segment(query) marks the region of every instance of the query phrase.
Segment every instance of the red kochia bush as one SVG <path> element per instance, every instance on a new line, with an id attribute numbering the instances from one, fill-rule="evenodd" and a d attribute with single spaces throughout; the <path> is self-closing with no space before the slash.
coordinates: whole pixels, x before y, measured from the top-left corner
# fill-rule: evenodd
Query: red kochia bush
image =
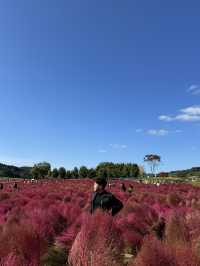
<path id="1" fill-rule="evenodd" d="M 70 226 L 71 224 L 75 222 L 77 218 L 81 215 L 81 209 L 80 207 L 76 205 L 71 203 L 67 203 L 63 204 L 62 203 L 56 206 L 56 207 L 59 212 L 66 220 L 66 227 Z"/>
<path id="2" fill-rule="evenodd" d="M 24 266 L 26 262 L 25 262 L 23 258 L 21 258 L 18 256 L 12 253 L 10 253 L 10 254 L 1 260 L 1 264 L 0 265 L 3 266 L 19 266 L 23 265 Z"/>
<path id="3" fill-rule="evenodd" d="M 191 240 L 196 240 L 200 238 L 200 212 L 198 211 L 193 211 L 192 213 L 188 213 L 186 217 L 186 222 L 189 229 L 190 235 Z"/>
<path id="4" fill-rule="evenodd" d="M 181 216 L 174 212 L 175 213 L 172 213 L 167 222 L 166 231 L 166 240 L 169 244 L 173 245 L 177 243 L 185 244 L 186 243 L 190 241 L 190 239 L 189 228 L 188 228 L 185 220 L 184 217 Z"/>
<path id="5" fill-rule="evenodd" d="M 1 194 L 0 192 L 0 202 L 4 200 L 6 200 L 10 198 L 10 197 L 9 193 L 2 192 Z"/>
<path id="6" fill-rule="evenodd" d="M 70 227 L 61 235 L 56 238 L 55 245 L 62 248 L 66 249 L 66 252 L 69 253 L 69 251 L 77 235 L 80 230 L 80 225 L 77 223 L 76 223 Z"/>
<path id="7" fill-rule="evenodd" d="M 24 259 L 20 257 L 19 256 L 12 253 L 10 253 L 7 257 L 3 259 L 0 265 L 3 266 L 37 266 L 39 265 L 37 260 L 30 261 L 28 262 Z"/>
<path id="8" fill-rule="evenodd" d="M 15 266 L 20 266 L 25 264 L 16 264 L 21 261 L 29 263 L 36 261 L 39 263 L 40 258 L 41 254 L 45 251 L 46 244 L 34 230 L 28 225 L 12 223 L 11 222 L 8 224 L 6 224 L 0 234 L 0 255 L 1 261 L 4 260 L 8 263 L 10 261 L 14 261 L 16 263 Z M 10 262 L 10 264 L 9 266 L 13 264 Z"/>
<path id="9" fill-rule="evenodd" d="M 85 217 L 85 221 L 83 222 L 81 230 L 77 236 L 71 249 L 69 257 L 69 261 L 70 265 L 77 266 L 108 266 L 120 266 L 120 256 L 122 245 L 120 239 L 121 232 L 118 230 L 112 217 L 107 214 L 102 213 L 101 211 L 97 211 L 94 216 L 89 215 Z"/>
<path id="10" fill-rule="evenodd" d="M 198 266 L 200 265 L 200 261 L 192 249 L 189 244 L 181 245 L 179 244 L 175 246 L 168 245 L 167 243 L 158 240 L 149 236 L 149 237 L 145 238 L 142 248 L 138 255 L 136 259 L 132 259 L 132 260 L 129 264 L 129 266 Z"/>
<path id="11" fill-rule="evenodd" d="M 166 246 L 160 241 L 155 238 L 149 236 L 145 238 L 142 248 L 138 255 L 136 259 L 132 259 L 129 264 L 129 266 L 177 266 L 175 257 L 174 256 L 171 249 L 170 249 Z"/>
<path id="12" fill-rule="evenodd" d="M 178 266 L 199 266 L 200 264 L 200 260 L 197 255 L 194 251 L 190 245 L 191 244 L 187 244 L 183 245 L 178 245 L 172 249 L 176 257 L 177 265 Z"/>
<path id="13" fill-rule="evenodd" d="M 67 253 L 68 254 L 77 235 L 80 230 L 82 222 L 82 216 L 80 215 L 75 217 L 73 223 L 69 218 L 69 221 L 67 221 L 67 227 L 66 229 L 60 236 L 56 237 L 56 241 L 55 242 L 56 246 L 58 246 L 65 249 Z M 73 219 L 73 216 L 72 217 Z"/>
<path id="14" fill-rule="evenodd" d="M 168 204 L 174 206 L 178 206 L 178 205 L 181 201 L 181 199 L 179 195 L 177 193 L 173 192 L 171 193 L 169 193 L 167 197 L 167 200 Z"/>
<path id="15" fill-rule="evenodd" d="M 32 210 L 33 211 L 28 214 L 28 218 L 24 220 L 26 223 L 31 224 L 35 231 L 44 239 L 50 243 L 52 243 L 57 234 L 61 233 L 64 229 L 66 225 L 66 221 L 64 218 L 58 211 L 54 206 L 51 206 L 47 209 L 42 209 L 40 208 Z"/>
<path id="16" fill-rule="evenodd" d="M 118 227 L 122 230 L 122 235 L 126 249 L 130 249 L 133 251 L 131 252 L 135 252 L 140 248 L 142 241 L 143 237 L 149 233 L 152 226 L 158 219 L 158 215 L 155 210 L 146 204 L 142 204 L 134 203 L 132 205 L 130 199 L 126 204 L 124 208 L 121 212 L 118 219 L 117 218 L 117 223 Z"/>

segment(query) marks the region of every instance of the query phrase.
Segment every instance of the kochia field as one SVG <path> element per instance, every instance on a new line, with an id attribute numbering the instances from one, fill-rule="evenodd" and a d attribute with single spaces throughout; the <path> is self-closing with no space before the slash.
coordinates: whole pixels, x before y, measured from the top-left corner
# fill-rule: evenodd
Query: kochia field
<path id="1" fill-rule="evenodd" d="M 175 185 L 146 185 L 130 181 L 125 181 L 126 186 L 133 184 L 133 193 L 123 192 L 120 187 L 120 181 L 112 181 L 112 186 L 107 189 L 123 202 L 124 207 L 120 213 L 113 217 L 109 214 L 99 210 L 92 216 L 89 211 L 91 194 L 93 187 L 93 181 L 88 179 L 82 180 L 61 180 L 53 181 L 47 180 L 30 183 L 19 182 L 18 189 L 11 188 L 9 184 L 4 183 L 4 187 L 0 192 L 0 266 L 56 266 L 60 265 L 83 266 L 121 266 L 125 265 L 134 266 L 195 266 L 200 265 L 200 188 L 185 184 Z M 160 220 L 164 221 L 165 228 L 160 238 Z"/>

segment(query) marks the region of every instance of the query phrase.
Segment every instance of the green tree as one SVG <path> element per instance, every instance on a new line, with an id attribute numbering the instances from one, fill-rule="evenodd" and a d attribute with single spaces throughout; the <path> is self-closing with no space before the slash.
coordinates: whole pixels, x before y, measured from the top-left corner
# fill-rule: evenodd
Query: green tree
<path id="1" fill-rule="evenodd" d="M 77 167 L 76 166 L 72 172 L 71 171 L 72 177 L 72 178 L 77 179 L 79 178 L 79 171 Z"/>
<path id="2" fill-rule="evenodd" d="M 58 169 L 56 168 L 54 168 L 52 172 L 52 177 L 54 178 L 58 178 L 59 174 Z"/>
<path id="3" fill-rule="evenodd" d="M 121 177 L 126 178 L 130 176 L 130 170 L 128 166 L 126 165 L 124 165 L 122 170 L 121 173 Z"/>
<path id="4" fill-rule="evenodd" d="M 72 174 L 71 171 L 67 170 L 69 171 L 66 171 L 66 177 L 67 179 L 71 179 L 72 178 Z"/>
<path id="5" fill-rule="evenodd" d="M 39 169 L 35 166 L 34 166 L 31 171 L 31 174 L 34 179 L 39 179 L 40 175 L 39 173 Z"/>
<path id="6" fill-rule="evenodd" d="M 108 177 L 107 169 L 105 168 L 101 168 L 103 169 L 99 169 L 97 173 L 97 176 L 103 178 L 107 179 Z"/>
<path id="7" fill-rule="evenodd" d="M 132 164 L 130 168 L 130 177 L 137 178 L 139 176 L 140 172 L 140 170 L 137 164 Z"/>
<path id="8" fill-rule="evenodd" d="M 42 163 L 38 163 L 37 166 L 39 169 L 41 176 L 43 177 L 47 176 L 49 171 L 51 170 L 51 166 L 50 163 L 46 162 L 40 162 Z"/>
<path id="9" fill-rule="evenodd" d="M 83 166 L 81 168 L 80 166 L 79 174 L 79 178 L 87 178 L 88 176 L 89 171 L 88 171 L 87 167 Z"/>
<path id="10" fill-rule="evenodd" d="M 39 178 L 43 178 L 47 177 L 49 172 L 51 169 L 51 165 L 47 162 L 40 162 L 42 163 L 35 164 L 33 167 L 31 172 L 33 177 L 37 179 Z"/>
<path id="11" fill-rule="evenodd" d="M 156 171 L 161 161 L 161 157 L 159 155 L 153 154 L 148 154 L 150 155 L 146 155 L 144 158 L 144 162 L 148 163 L 150 166 L 151 172 L 156 178 Z"/>
<path id="12" fill-rule="evenodd" d="M 60 167 L 58 171 L 59 172 L 59 176 L 62 180 L 63 179 L 66 177 L 66 169 L 64 167 Z"/>
<path id="13" fill-rule="evenodd" d="M 88 174 L 88 178 L 93 179 L 97 176 L 96 170 L 92 168 L 90 170 L 89 168 Z"/>
<path id="14" fill-rule="evenodd" d="M 139 168 L 137 164 L 128 163 L 130 164 L 119 163 L 115 164 L 111 162 L 103 162 L 98 165 L 96 169 L 98 177 L 99 176 L 101 176 L 108 179 L 117 178 L 121 178 L 121 177 L 125 178 L 132 177 L 137 177 L 139 174 Z"/>

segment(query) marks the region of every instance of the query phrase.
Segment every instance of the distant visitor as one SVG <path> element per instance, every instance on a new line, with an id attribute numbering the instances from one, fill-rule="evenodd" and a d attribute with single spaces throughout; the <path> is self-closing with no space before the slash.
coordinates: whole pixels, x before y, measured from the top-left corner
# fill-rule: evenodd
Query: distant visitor
<path id="1" fill-rule="evenodd" d="M 125 191 L 127 190 L 125 184 L 123 182 L 121 185 L 121 189 L 123 192 L 127 192 Z"/>
<path id="2" fill-rule="evenodd" d="M 15 182 L 13 187 L 14 189 L 18 189 L 18 184 L 16 183 Z"/>
<path id="3" fill-rule="evenodd" d="M 133 186 L 131 185 L 129 185 L 128 190 L 128 191 L 131 195 L 133 191 Z"/>

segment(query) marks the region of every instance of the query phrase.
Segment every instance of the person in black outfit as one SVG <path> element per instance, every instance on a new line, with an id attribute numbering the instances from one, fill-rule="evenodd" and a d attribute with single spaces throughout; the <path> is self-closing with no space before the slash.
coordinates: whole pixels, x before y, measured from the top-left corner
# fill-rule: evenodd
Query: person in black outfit
<path id="1" fill-rule="evenodd" d="M 126 192 L 126 187 L 124 183 L 122 183 L 121 186 L 122 191 Z"/>
<path id="2" fill-rule="evenodd" d="M 0 183 L 0 190 L 3 190 L 4 187 L 2 183 Z"/>
<path id="3" fill-rule="evenodd" d="M 94 187 L 94 191 L 92 194 L 91 205 L 90 209 L 90 213 L 93 214 L 97 209 L 101 209 L 105 211 L 111 211 L 112 216 L 116 215 L 123 207 L 123 205 L 121 201 L 115 197 L 112 193 L 108 192 L 105 190 L 107 183 L 107 181 L 103 178 L 98 178 L 95 180 Z"/>

